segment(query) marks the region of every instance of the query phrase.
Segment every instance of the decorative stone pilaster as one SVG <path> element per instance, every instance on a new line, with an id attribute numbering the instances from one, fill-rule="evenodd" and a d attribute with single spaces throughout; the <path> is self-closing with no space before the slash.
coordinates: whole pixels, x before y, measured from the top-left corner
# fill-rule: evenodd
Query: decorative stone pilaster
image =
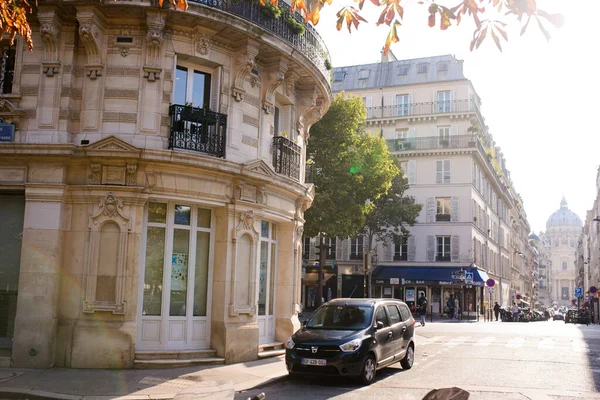
<path id="1" fill-rule="evenodd" d="M 79 35 L 82 43 L 85 48 L 87 55 L 87 64 L 85 65 L 86 75 L 91 79 L 96 79 L 103 74 L 102 47 L 104 35 L 105 25 L 103 18 L 98 10 L 92 7 L 83 7 L 77 9 L 77 20 L 79 23 Z"/>
<path id="2" fill-rule="evenodd" d="M 161 52 L 164 39 L 163 35 L 166 19 L 165 15 L 159 11 L 149 11 L 147 15 L 147 24 L 148 28 L 146 38 L 146 58 L 144 68 L 144 77 L 151 82 L 160 79 L 160 75 L 162 71 L 160 60 L 161 60 Z"/>
<path id="3" fill-rule="evenodd" d="M 275 93 L 284 81 L 288 66 L 288 60 L 282 57 L 264 66 L 264 72 L 266 79 L 263 85 L 263 110 L 268 114 L 273 113 L 275 105 Z"/>
<path id="4" fill-rule="evenodd" d="M 60 41 L 61 24 L 55 10 L 51 9 L 52 10 L 40 10 L 38 13 L 38 18 L 40 22 L 40 35 L 43 43 L 44 51 L 42 64 L 44 74 L 50 77 L 59 73 L 60 65 L 58 53 L 58 45 Z"/>
<path id="5" fill-rule="evenodd" d="M 242 101 L 246 92 L 244 86 L 245 81 L 247 77 L 251 72 L 255 65 L 256 60 L 255 59 L 259 52 L 259 42 L 249 39 L 248 39 L 245 45 L 240 49 L 235 57 L 236 62 L 233 74 L 235 76 L 232 91 L 232 97 L 238 102 Z"/>
<path id="6" fill-rule="evenodd" d="M 310 126 L 320 119 L 322 117 L 323 99 L 318 98 L 318 92 L 316 87 L 311 87 L 313 88 L 302 89 L 298 91 L 300 101 L 297 107 L 298 113 L 297 129 L 298 129 L 300 135 L 304 137 L 305 141 L 308 141 Z"/>

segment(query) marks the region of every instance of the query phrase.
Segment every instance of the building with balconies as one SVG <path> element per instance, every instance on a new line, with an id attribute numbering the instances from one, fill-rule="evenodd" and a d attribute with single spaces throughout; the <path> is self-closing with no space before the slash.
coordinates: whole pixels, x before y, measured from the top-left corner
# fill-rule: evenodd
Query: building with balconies
<path id="1" fill-rule="evenodd" d="M 316 31 L 281 2 L 282 17 L 275 19 L 254 2 L 190 0 L 186 13 L 145 0 L 134 2 L 117 0 L 109 2 L 62 1 L 40 4 L 31 18 L 35 51 L 29 52 L 21 39 L 13 46 L 2 40 L 0 115 L 0 211 L 1 285 L 0 304 L 0 362 L 19 367 L 113 368 L 215 362 L 234 363 L 258 358 L 260 346 L 283 341 L 300 326 L 299 320 L 303 215 L 315 195 L 313 186 L 305 183 L 305 146 L 310 126 L 327 111 L 331 98 L 328 51 Z"/>
<path id="2" fill-rule="evenodd" d="M 343 92 L 362 98 L 367 110 L 367 129 L 385 138 L 392 153 L 399 158 L 410 185 L 407 193 L 424 206 L 416 225 L 410 228 L 410 236 L 404 243 L 376 243 L 371 295 L 375 297 L 398 297 L 410 304 L 415 302 L 419 292 L 425 292 L 436 315 L 443 314 L 447 298 L 454 292 L 461 301 L 461 309 L 473 316 L 489 301 L 507 305 L 511 300 L 511 269 L 514 261 L 513 236 L 519 232 L 527 244 L 528 226 L 524 211 L 513 213 L 522 203 L 512 184 L 504 157 L 486 129 L 481 110 L 481 101 L 470 81 L 463 75 L 462 62 L 449 55 L 398 61 L 390 52 L 380 63 L 333 68 L 333 93 Z M 337 257 L 335 262 L 339 295 L 358 292 L 362 296 L 362 277 L 365 273 L 362 258 L 352 260 L 351 254 L 365 254 L 364 238 L 336 240 Z M 531 288 L 531 270 L 525 272 L 525 265 L 518 264 L 517 271 L 520 279 L 528 274 Z M 484 282 L 491 277 L 496 283 L 493 293 L 484 289 Z M 471 283 L 464 281 L 469 275 L 474 279 Z M 311 255 L 309 251 L 306 255 L 310 265 Z M 523 248 L 524 253 L 531 253 L 530 249 Z M 521 224 L 518 215 L 525 219 Z"/>

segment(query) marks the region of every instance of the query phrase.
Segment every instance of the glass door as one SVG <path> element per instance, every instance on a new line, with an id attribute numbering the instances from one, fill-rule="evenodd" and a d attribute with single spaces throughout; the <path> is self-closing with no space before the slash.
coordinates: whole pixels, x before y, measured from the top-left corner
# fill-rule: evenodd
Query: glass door
<path id="1" fill-rule="evenodd" d="M 139 348 L 144 350 L 161 349 L 198 349 L 209 348 L 210 335 L 209 318 L 209 272 L 211 240 L 211 210 L 179 204 L 150 202 L 147 216 L 145 263 L 139 334 L 138 340 Z"/>
<path id="2" fill-rule="evenodd" d="M 450 98 L 451 96 L 450 91 L 441 91 L 439 92 L 438 93 L 438 112 L 441 113 L 445 113 L 450 112 Z"/>
<path id="3" fill-rule="evenodd" d="M 275 282 L 276 276 L 277 232 L 275 224 L 262 220 L 261 225 L 260 256 L 260 263 L 258 273 L 258 314 L 257 319 L 259 327 L 259 340 L 260 344 L 274 343 L 275 339 Z"/>
<path id="4" fill-rule="evenodd" d="M 407 95 L 397 95 L 396 100 L 397 112 L 397 116 L 408 116 L 409 114 L 409 102 L 408 104 L 409 96 Z"/>

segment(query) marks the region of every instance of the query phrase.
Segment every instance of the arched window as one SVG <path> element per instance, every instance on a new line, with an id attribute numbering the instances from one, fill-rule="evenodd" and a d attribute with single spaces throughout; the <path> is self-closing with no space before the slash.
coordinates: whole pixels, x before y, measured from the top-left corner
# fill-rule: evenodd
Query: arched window
<path id="1" fill-rule="evenodd" d="M 567 263 L 568 262 L 564 261 L 562 263 L 562 270 L 567 270 Z"/>

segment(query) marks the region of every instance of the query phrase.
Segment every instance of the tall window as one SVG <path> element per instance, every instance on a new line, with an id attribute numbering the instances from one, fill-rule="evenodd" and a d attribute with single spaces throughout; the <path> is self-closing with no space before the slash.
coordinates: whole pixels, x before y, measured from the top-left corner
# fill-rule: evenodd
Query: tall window
<path id="1" fill-rule="evenodd" d="M 451 217 L 450 200 L 452 200 L 448 197 L 440 197 L 436 198 L 437 208 L 436 217 L 436 221 L 450 221 Z"/>
<path id="2" fill-rule="evenodd" d="M 439 91 L 437 96 L 438 100 L 438 112 L 441 113 L 445 113 L 450 112 L 450 91 Z"/>
<path id="3" fill-rule="evenodd" d="M 450 251 L 451 236 L 437 236 L 436 261 L 451 261 Z"/>
<path id="4" fill-rule="evenodd" d="M 180 105 L 190 104 L 194 107 L 204 108 L 208 109 L 210 105 L 211 74 L 189 68 L 185 66 L 178 65 L 176 69 L 174 89 L 174 103 Z"/>
<path id="5" fill-rule="evenodd" d="M 419 63 L 417 67 L 417 72 L 420 74 L 426 74 L 428 71 L 428 64 L 426 63 Z"/>
<path id="6" fill-rule="evenodd" d="M 438 126 L 438 144 L 442 147 L 448 147 L 450 143 L 450 126 Z"/>
<path id="7" fill-rule="evenodd" d="M 280 132 L 280 111 L 279 107 L 275 106 L 274 109 L 274 136 L 279 136 Z"/>
<path id="8" fill-rule="evenodd" d="M 401 238 L 400 238 L 398 243 L 395 243 L 394 252 L 394 261 L 406 261 L 407 259 L 408 247 L 407 242 L 407 238 L 403 237 Z"/>
<path id="9" fill-rule="evenodd" d="M 0 86 L 2 94 L 8 94 L 12 93 L 12 89 L 14 77 L 15 58 L 16 52 L 14 47 L 5 47 L 2 51 L 2 58 L 0 66 Z"/>
<path id="10" fill-rule="evenodd" d="M 358 86 L 361 87 L 367 87 L 368 80 L 369 78 L 370 70 L 366 69 L 364 70 L 360 70 L 358 74 Z"/>
<path id="11" fill-rule="evenodd" d="M 450 160 L 437 160 L 436 163 L 436 183 L 449 183 L 451 182 L 450 175 Z"/>
<path id="12" fill-rule="evenodd" d="M 325 243 L 328 247 L 326 251 L 326 258 L 329 259 L 335 259 L 336 257 L 336 238 L 334 237 L 332 238 L 327 238 L 325 239 Z"/>
<path id="13" fill-rule="evenodd" d="M 401 95 L 397 95 L 396 98 L 397 112 L 397 116 L 408 116 L 409 114 L 409 95 L 405 94 Z"/>
<path id="14" fill-rule="evenodd" d="M 302 257 L 305 259 L 309 259 L 310 249 L 310 242 L 311 238 L 309 237 L 303 237 L 303 244 Z"/>
<path id="15" fill-rule="evenodd" d="M 275 269 L 276 263 L 276 246 L 277 232 L 275 224 L 263 220 L 261 223 L 260 256 L 259 281 L 258 306 L 258 315 L 271 315 L 273 314 Z M 268 306 L 268 314 L 267 313 Z"/>
<path id="16" fill-rule="evenodd" d="M 562 270 L 567 270 L 567 263 L 568 262 L 564 261 L 562 263 Z"/>
<path id="17" fill-rule="evenodd" d="M 363 238 L 361 235 L 360 237 L 351 239 L 351 244 L 350 259 L 354 260 L 358 260 L 362 259 L 363 255 Z"/>

